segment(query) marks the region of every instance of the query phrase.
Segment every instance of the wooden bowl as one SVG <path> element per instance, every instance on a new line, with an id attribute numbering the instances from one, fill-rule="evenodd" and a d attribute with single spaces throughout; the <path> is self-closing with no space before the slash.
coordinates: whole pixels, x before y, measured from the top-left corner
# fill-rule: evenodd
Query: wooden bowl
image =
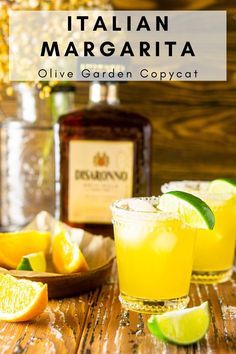
<path id="1" fill-rule="evenodd" d="M 100 235 L 94 235 L 82 229 L 73 228 L 56 220 L 48 213 L 44 211 L 41 211 L 30 224 L 29 224 L 22 230 L 30 230 L 49 231 L 51 234 L 51 243 L 50 248 L 51 250 L 54 235 L 63 227 L 63 229 L 75 244 L 79 246 L 89 266 L 90 271 L 70 274 L 61 274 L 55 273 L 53 265 L 51 252 L 46 255 L 47 265 L 47 272 L 40 273 L 32 271 L 9 270 L 0 267 L 0 274 L 9 274 L 15 277 L 49 284 L 48 285 L 48 293 L 50 298 L 54 298 L 75 296 L 95 289 L 103 284 L 109 277 L 115 256 L 115 246 L 114 242 L 111 238 Z"/>
<path id="2" fill-rule="evenodd" d="M 9 274 L 17 278 L 24 279 L 46 283 L 48 284 L 48 290 L 49 298 L 54 298 L 69 297 L 79 295 L 90 291 L 102 285 L 108 278 L 110 274 L 114 259 L 114 257 L 101 267 L 85 272 L 75 273 L 67 275 L 60 274 L 54 273 L 39 273 L 31 271 L 8 270 L 4 268 L 0 268 L 0 274 Z"/>

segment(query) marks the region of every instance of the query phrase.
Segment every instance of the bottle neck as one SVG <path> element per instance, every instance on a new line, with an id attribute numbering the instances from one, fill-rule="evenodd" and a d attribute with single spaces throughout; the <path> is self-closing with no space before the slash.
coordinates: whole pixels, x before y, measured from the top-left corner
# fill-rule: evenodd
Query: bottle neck
<path id="1" fill-rule="evenodd" d="M 15 86 L 15 90 L 17 102 L 17 119 L 23 122 L 33 124 L 50 126 L 52 122 L 51 123 L 51 118 L 50 113 L 47 102 L 48 102 L 46 98 L 41 100 L 39 97 L 39 93 L 36 87 L 28 85 L 27 83 L 16 83 Z"/>
<path id="2" fill-rule="evenodd" d="M 75 87 L 71 85 L 58 85 L 53 88 L 50 98 L 50 104 L 52 120 L 53 124 L 56 123 L 59 117 L 69 112 L 71 112 L 75 110 Z"/>
<path id="3" fill-rule="evenodd" d="M 111 105 L 119 104 L 119 102 L 117 84 L 112 82 L 108 83 L 93 82 L 90 86 L 89 93 L 89 103 L 92 104 L 98 104 L 103 103 Z"/>

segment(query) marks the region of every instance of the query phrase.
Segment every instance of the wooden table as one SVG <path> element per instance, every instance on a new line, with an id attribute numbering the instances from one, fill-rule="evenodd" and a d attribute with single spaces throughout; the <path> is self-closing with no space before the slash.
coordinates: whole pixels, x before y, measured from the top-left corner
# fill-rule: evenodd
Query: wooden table
<path id="1" fill-rule="evenodd" d="M 11 324 L 0 321 L 0 354 L 10 353 L 19 354 L 23 353 L 42 354 L 56 353 L 60 354 L 69 353 L 93 354 L 97 353 L 112 354 L 124 353 L 129 354 L 140 353 L 144 354 L 167 353 L 200 353 L 219 354 L 236 352 L 236 285 L 235 278 L 226 283 L 212 286 L 198 285 L 192 285 L 190 295 L 191 299 L 190 306 L 198 305 L 204 301 L 209 300 L 212 317 L 210 328 L 208 333 L 202 341 L 194 345 L 185 348 L 163 343 L 159 341 L 148 332 L 146 325 L 147 315 L 128 312 L 122 309 L 118 300 L 118 285 L 114 276 L 104 286 L 90 293 L 76 297 L 58 300 L 51 300 L 45 312 L 32 322 L 19 324 Z"/>

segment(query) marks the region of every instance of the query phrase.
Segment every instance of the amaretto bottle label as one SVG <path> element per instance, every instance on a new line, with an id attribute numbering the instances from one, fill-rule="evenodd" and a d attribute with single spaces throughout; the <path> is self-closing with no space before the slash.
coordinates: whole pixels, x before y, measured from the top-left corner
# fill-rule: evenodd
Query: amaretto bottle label
<path id="1" fill-rule="evenodd" d="M 68 212 L 68 218 L 70 222 L 85 223 L 110 223 L 111 219 L 110 204 L 117 199 L 131 197 L 133 192 L 134 147 L 134 143 L 130 141 L 122 141 L 84 140 L 71 140 L 69 147 L 69 167 Z"/>

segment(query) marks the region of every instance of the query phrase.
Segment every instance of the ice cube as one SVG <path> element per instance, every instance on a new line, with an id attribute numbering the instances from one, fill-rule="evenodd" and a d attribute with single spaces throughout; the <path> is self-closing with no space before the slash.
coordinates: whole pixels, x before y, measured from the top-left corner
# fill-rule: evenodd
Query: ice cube
<path id="1" fill-rule="evenodd" d="M 172 233 L 168 232 L 164 232 L 157 236 L 157 240 L 156 238 L 154 247 L 157 252 L 171 252 L 174 248 L 176 244 L 177 240 L 176 235 L 175 235 Z"/>
<path id="2" fill-rule="evenodd" d="M 154 207 L 150 201 L 142 199 L 138 199 L 134 198 L 136 199 L 131 199 L 128 201 L 128 205 L 129 209 L 133 211 L 148 212 L 155 212 L 157 211 L 155 207 Z"/>
<path id="3" fill-rule="evenodd" d="M 140 247 L 140 243 L 141 243 L 146 239 L 147 235 L 146 228 L 145 229 L 146 223 L 146 222 L 141 220 L 137 220 L 139 221 L 131 223 L 126 223 L 122 225 L 121 224 L 117 230 L 117 239 L 121 239 L 120 240 L 126 247 L 130 247 L 134 248 L 136 247 Z"/>

